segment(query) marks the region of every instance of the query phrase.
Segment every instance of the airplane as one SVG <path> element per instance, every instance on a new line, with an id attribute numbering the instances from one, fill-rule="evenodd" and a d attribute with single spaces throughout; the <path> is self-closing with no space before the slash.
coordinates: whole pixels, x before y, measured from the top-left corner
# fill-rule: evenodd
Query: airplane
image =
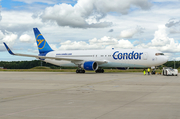
<path id="1" fill-rule="evenodd" d="M 126 69 L 130 67 L 142 68 L 159 66 L 167 62 L 168 61 L 168 57 L 166 56 L 160 51 L 152 49 L 116 49 L 112 48 L 111 50 L 73 50 L 55 51 L 52 49 L 43 36 L 39 31 L 38 28 L 33 28 L 36 41 L 39 52 L 39 55 L 35 55 L 23 54 L 13 53 L 6 44 L 4 41 L 5 46 L 8 51 L 11 55 L 22 56 L 30 57 L 34 57 L 45 62 L 53 64 L 59 66 L 78 67 L 78 68 L 75 73 L 85 73 L 85 70 L 94 71 L 97 73 L 104 73 L 104 69 L 101 68 L 105 67 L 109 67 L 114 68 L 112 67 L 120 68 L 124 68 Z"/>

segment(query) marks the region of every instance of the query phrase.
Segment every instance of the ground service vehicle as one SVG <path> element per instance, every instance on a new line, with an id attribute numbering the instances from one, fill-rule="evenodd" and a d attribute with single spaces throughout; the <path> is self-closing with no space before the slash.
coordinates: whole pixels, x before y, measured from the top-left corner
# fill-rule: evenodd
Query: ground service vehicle
<path id="1" fill-rule="evenodd" d="M 162 72 L 164 76 L 168 76 L 172 75 L 173 76 L 177 76 L 178 74 L 178 70 L 176 69 L 171 68 L 173 67 L 163 67 L 163 71 Z"/>

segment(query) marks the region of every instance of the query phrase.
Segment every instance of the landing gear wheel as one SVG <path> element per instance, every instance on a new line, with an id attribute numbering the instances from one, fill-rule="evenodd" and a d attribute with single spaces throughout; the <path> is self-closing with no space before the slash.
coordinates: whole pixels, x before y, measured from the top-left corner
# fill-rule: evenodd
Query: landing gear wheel
<path id="1" fill-rule="evenodd" d="M 83 73 L 85 73 L 85 70 L 83 70 Z"/>
<path id="2" fill-rule="evenodd" d="M 104 73 L 104 69 L 99 69 L 94 72 L 98 73 Z"/>
<path id="3" fill-rule="evenodd" d="M 85 73 L 85 70 L 81 70 L 77 69 L 76 72 L 77 73 Z"/>

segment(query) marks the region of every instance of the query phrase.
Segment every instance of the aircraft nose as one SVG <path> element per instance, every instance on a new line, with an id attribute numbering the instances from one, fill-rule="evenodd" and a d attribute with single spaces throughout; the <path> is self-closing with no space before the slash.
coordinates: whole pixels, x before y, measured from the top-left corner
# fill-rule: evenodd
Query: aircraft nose
<path id="1" fill-rule="evenodd" d="M 164 59 L 165 64 L 168 60 L 168 57 L 166 55 L 164 58 Z"/>

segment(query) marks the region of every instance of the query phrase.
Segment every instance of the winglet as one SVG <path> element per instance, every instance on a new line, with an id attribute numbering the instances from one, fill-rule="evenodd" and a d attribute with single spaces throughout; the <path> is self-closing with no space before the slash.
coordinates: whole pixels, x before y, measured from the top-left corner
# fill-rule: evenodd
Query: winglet
<path id="1" fill-rule="evenodd" d="M 9 48 L 6 44 L 7 43 L 3 42 L 6 48 L 11 55 L 15 55 Z"/>

